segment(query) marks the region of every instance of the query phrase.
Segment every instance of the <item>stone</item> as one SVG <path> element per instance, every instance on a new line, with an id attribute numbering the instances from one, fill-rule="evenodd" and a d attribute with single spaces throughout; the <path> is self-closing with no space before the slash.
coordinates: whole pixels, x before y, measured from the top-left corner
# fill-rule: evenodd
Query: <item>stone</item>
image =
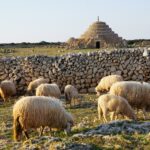
<path id="1" fill-rule="evenodd" d="M 112 72 L 116 71 L 116 69 L 113 65 L 110 69 L 111 73 Z"/>
<path id="2" fill-rule="evenodd" d="M 94 87 L 90 88 L 88 90 L 89 93 L 96 93 L 96 92 Z"/>
<path id="3" fill-rule="evenodd" d="M 83 93 L 87 93 L 87 89 L 82 89 L 78 92 Z"/>

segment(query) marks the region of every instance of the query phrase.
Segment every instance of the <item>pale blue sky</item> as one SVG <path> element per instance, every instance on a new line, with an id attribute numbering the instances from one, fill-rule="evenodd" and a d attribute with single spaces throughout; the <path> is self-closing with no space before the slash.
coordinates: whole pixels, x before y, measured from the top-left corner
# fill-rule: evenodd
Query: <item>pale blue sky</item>
<path id="1" fill-rule="evenodd" d="M 66 41 L 70 37 L 78 37 L 88 28 L 90 24 L 97 20 L 97 16 L 99 16 L 100 20 L 105 21 L 112 29 L 114 31 L 124 38 L 127 39 L 140 39 L 144 38 L 146 39 L 150 39 L 150 0 L 0 0 L 0 43 L 9 42 L 39 42 L 44 40 L 49 42 L 56 41 Z"/>

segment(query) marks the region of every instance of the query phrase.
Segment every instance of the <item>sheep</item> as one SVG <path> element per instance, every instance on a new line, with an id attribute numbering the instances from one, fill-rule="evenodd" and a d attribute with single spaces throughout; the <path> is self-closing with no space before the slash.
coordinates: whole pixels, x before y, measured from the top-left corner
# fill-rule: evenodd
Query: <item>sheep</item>
<path id="1" fill-rule="evenodd" d="M 122 76 L 118 75 L 108 75 L 110 76 L 106 76 L 101 79 L 99 83 L 96 87 L 95 90 L 98 96 L 100 96 L 101 92 L 104 92 L 109 91 L 109 90 L 113 83 L 120 82 L 118 81 L 123 81 L 123 80 Z"/>
<path id="2" fill-rule="evenodd" d="M 124 81 L 120 82 L 113 84 L 111 88 L 110 89 L 110 94 L 111 94 L 124 97 L 125 98 L 126 98 L 131 106 L 136 108 L 138 109 L 142 109 L 144 114 L 144 118 L 146 119 L 147 118 L 146 113 L 146 111 L 150 109 L 150 84 L 146 83 L 143 84 L 139 82 L 133 81 Z"/>
<path id="3" fill-rule="evenodd" d="M 47 79 L 41 78 L 39 78 L 30 82 L 27 88 L 27 92 L 28 94 L 32 94 L 32 96 L 38 86 L 41 84 L 45 83 L 49 83 L 49 80 Z"/>
<path id="4" fill-rule="evenodd" d="M 27 131 L 32 128 L 36 128 L 43 127 L 47 126 L 51 128 L 55 128 L 59 130 L 63 130 L 66 131 L 67 134 L 70 133 L 72 127 L 74 122 L 72 115 L 66 111 L 62 105 L 59 100 L 51 97 L 37 96 L 26 96 L 28 97 L 24 97 L 17 101 L 13 108 L 13 128 L 14 140 L 19 141 L 17 140 L 21 140 L 22 132 L 25 134 L 26 139 L 30 139 L 29 138 Z"/>
<path id="5" fill-rule="evenodd" d="M 41 84 L 41 85 L 37 87 L 36 92 L 36 96 L 49 96 L 54 97 L 59 99 L 61 95 L 61 92 L 57 84 L 53 83 L 54 84 Z"/>
<path id="6" fill-rule="evenodd" d="M 111 120 L 113 120 L 114 116 L 118 117 L 116 115 L 120 114 L 127 117 L 131 119 L 134 119 L 135 121 L 136 117 L 135 114 L 133 110 L 126 99 L 122 97 L 109 94 L 107 94 L 100 96 L 98 99 L 98 113 L 99 121 L 102 117 L 103 114 L 104 121 L 107 122 L 108 122 L 107 118 L 106 117 L 108 112 L 112 112 Z"/>
<path id="7" fill-rule="evenodd" d="M 1 82 L 0 87 L 0 95 L 4 101 L 5 103 L 8 99 L 8 98 L 16 94 L 16 87 L 14 83 L 10 80 L 5 80 Z"/>
<path id="8" fill-rule="evenodd" d="M 64 91 L 65 96 L 66 100 L 66 104 L 70 104 L 71 106 L 71 101 L 74 100 L 74 105 L 75 103 L 76 98 L 77 100 L 81 101 L 79 100 L 80 98 L 79 94 L 77 90 L 74 86 L 70 85 L 66 85 Z"/>

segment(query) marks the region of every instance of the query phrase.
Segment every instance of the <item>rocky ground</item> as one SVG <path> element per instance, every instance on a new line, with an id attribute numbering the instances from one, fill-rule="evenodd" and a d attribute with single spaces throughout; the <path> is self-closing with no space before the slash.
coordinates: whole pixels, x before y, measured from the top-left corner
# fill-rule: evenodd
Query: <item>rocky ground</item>
<path id="1" fill-rule="evenodd" d="M 135 121 L 123 120 L 120 118 L 121 120 L 110 122 L 108 124 L 104 124 L 97 119 L 97 112 L 96 99 L 95 95 L 83 95 L 83 98 L 81 106 L 77 106 L 73 108 L 67 108 L 74 116 L 75 120 L 75 125 L 72 130 L 71 134 L 67 136 L 63 131 L 52 131 L 50 134 L 49 128 L 45 128 L 44 135 L 45 136 L 39 137 L 37 130 L 31 130 L 29 133 L 30 137 L 29 141 L 24 139 L 20 142 L 13 142 L 12 121 L 12 112 L 13 102 L 8 102 L 4 104 L 1 101 L 0 106 L 0 149 L 5 150 L 13 149 L 14 150 L 22 149 L 25 150 L 66 150 L 82 150 L 115 149 L 135 149 L 140 150 L 150 149 L 150 122 L 147 120 L 142 122 L 142 114 L 140 111 L 138 114 L 139 121 Z"/>

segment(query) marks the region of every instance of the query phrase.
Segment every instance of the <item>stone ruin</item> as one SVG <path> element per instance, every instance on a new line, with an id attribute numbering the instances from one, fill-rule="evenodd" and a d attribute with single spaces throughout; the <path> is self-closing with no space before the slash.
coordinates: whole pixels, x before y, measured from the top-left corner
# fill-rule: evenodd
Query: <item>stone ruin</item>
<path id="1" fill-rule="evenodd" d="M 75 49 L 90 48 L 94 49 L 95 48 L 97 49 L 102 48 L 119 47 L 123 47 L 127 45 L 126 41 L 122 39 L 122 38 L 117 35 L 119 34 L 114 33 L 110 27 L 104 22 L 99 21 L 99 19 L 98 17 L 98 21 L 94 22 L 93 24 L 89 26 L 88 30 L 82 35 L 80 36 L 82 37 L 75 39 L 77 38 L 70 38 L 67 42 L 67 48 L 70 49 Z"/>

